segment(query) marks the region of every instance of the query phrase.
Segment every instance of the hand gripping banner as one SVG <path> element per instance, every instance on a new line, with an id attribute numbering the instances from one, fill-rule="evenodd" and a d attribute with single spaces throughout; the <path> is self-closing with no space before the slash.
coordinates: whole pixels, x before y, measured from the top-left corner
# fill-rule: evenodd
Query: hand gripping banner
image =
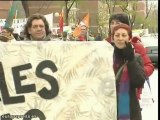
<path id="1" fill-rule="evenodd" d="M 96 42 L 65 42 L 61 41 L 45 42 L 32 42 L 28 42 L 4 43 L 0 43 L 0 114 L 1 120 L 37 120 L 35 119 L 44 120 L 116 120 L 117 113 L 116 102 L 116 93 L 115 78 L 113 70 L 113 50 L 112 46 L 108 43 L 104 41 Z"/>

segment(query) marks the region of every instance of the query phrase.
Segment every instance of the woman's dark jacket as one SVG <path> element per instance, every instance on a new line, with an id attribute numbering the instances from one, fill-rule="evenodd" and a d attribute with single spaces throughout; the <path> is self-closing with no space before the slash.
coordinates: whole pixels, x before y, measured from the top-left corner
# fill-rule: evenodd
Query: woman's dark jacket
<path id="1" fill-rule="evenodd" d="M 127 65 L 129 77 L 130 85 L 129 95 L 130 97 L 130 112 L 131 120 L 142 120 L 141 114 L 141 110 L 139 102 L 137 98 L 136 93 L 137 88 L 141 88 L 144 84 L 146 77 L 141 61 L 138 61 L 141 59 L 140 55 L 135 55 L 134 59 L 132 61 L 128 61 Z M 116 60 L 117 58 L 121 60 L 122 60 L 121 65 L 125 64 L 124 63 L 123 54 L 122 56 L 121 51 L 114 50 L 114 55 Z M 117 82 L 116 85 L 118 90 L 118 81 L 116 81 Z"/>

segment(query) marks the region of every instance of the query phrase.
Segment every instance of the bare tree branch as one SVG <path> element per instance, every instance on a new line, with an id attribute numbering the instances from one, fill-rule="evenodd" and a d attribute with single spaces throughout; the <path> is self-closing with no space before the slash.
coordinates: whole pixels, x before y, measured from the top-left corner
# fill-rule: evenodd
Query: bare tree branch
<path id="1" fill-rule="evenodd" d="M 110 15 L 111 14 L 115 12 L 114 11 L 117 0 L 112 0 L 114 1 L 110 0 L 105 0 L 106 3 L 108 7 L 108 11 Z"/>
<path id="2" fill-rule="evenodd" d="M 69 12 L 72 7 L 76 0 L 73 0 L 71 4 L 68 9 Z"/>
<path id="3" fill-rule="evenodd" d="M 22 3 L 22 5 L 24 9 L 26 17 L 30 16 L 29 15 L 29 10 L 28 1 L 21 1 Z"/>
<path id="4" fill-rule="evenodd" d="M 153 4 L 152 2 L 148 11 L 146 11 L 146 14 L 145 19 L 147 19 L 151 10 L 153 6 Z"/>
<path id="5" fill-rule="evenodd" d="M 66 9 L 65 15 L 65 19 L 66 25 L 70 24 L 68 22 L 68 18 L 70 10 L 75 2 L 76 0 L 65 0 L 65 11 Z M 70 1 L 72 2 L 70 6 L 68 6 L 69 2 Z"/>
<path id="6" fill-rule="evenodd" d="M 115 1 L 111 1 L 113 2 L 112 13 L 114 13 L 115 9 L 115 7 L 117 0 L 113 0 Z"/>
<path id="7" fill-rule="evenodd" d="M 122 11 L 126 12 L 124 11 L 128 11 L 127 6 L 128 8 L 129 3 L 128 2 L 130 1 L 126 0 L 125 4 L 123 1 L 124 4 L 120 5 L 120 9 L 121 7 Z"/>

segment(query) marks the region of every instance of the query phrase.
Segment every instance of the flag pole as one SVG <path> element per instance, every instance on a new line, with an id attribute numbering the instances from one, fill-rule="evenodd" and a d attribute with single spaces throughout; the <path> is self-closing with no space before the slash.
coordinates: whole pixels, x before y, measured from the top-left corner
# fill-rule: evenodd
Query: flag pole
<path id="1" fill-rule="evenodd" d="M 13 23 L 16 23 L 17 15 L 17 11 L 16 9 L 15 15 L 13 19 Z"/>
<path id="2" fill-rule="evenodd" d="M 88 40 L 89 36 L 88 32 L 89 30 L 89 25 L 88 23 L 87 34 L 87 41 L 90 41 Z M 89 8 L 87 11 L 87 14 L 89 14 Z"/>
<path id="3" fill-rule="evenodd" d="M 89 28 L 87 28 L 87 41 L 89 41 L 88 38 L 88 32 Z"/>
<path id="4" fill-rule="evenodd" d="M 17 13 L 18 11 L 16 9 L 15 18 L 13 19 L 17 19 Z"/>

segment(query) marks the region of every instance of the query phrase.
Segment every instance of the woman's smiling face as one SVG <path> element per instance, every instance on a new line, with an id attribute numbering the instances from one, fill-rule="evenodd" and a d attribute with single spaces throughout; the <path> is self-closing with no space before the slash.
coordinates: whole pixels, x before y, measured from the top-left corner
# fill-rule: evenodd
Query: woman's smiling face
<path id="1" fill-rule="evenodd" d="M 127 30 L 123 28 L 118 28 L 120 29 L 117 29 L 114 33 L 113 37 L 115 45 L 117 48 L 122 49 L 126 47 L 125 42 L 130 42 L 130 38 Z"/>

